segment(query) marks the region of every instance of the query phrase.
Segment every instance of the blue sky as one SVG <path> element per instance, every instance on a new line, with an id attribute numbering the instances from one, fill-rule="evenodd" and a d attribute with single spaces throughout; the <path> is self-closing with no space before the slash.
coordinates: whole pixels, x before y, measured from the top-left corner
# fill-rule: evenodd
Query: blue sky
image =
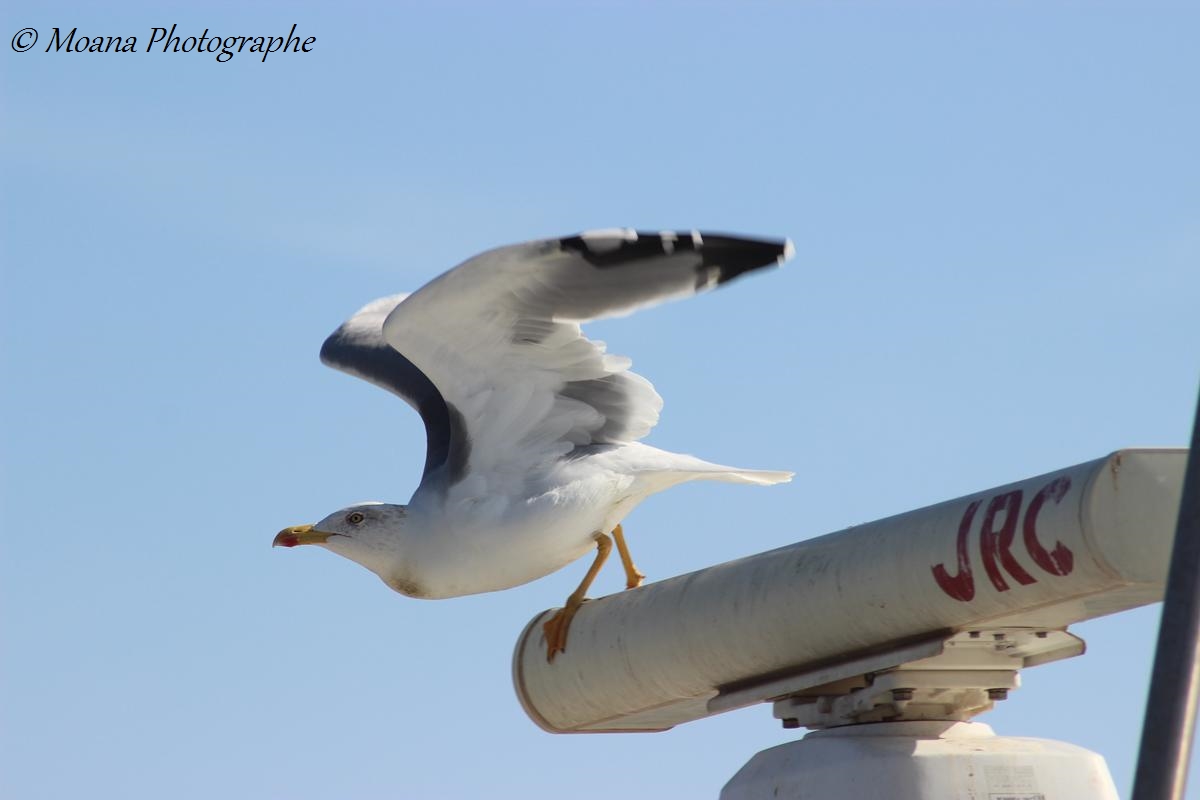
<path id="1" fill-rule="evenodd" d="M 436 602 L 406 600 L 354 565 L 323 552 L 270 550 L 273 533 L 364 498 L 407 501 L 424 461 L 420 420 L 391 396 L 322 367 L 315 356 L 323 337 L 366 300 L 419 285 L 479 249 L 595 227 L 701 228 L 793 237 L 798 255 L 784 270 L 591 329 L 656 384 L 667 405 L 650 443 L 748 467 L 795 469 L 798 480 L 783 488 L 689 485 L 651 499 L 626 521 L 632 549 L 654 580 L 1104 455 L 1126 445 L 1185 445 L 1196 396 L 1200 282 L 1200 137 L 1195 6 L 1103 3 L 507 4 L 194 5 L 13 3 L 0 10 L 5 38 L 24 27 L 139 37 L 137 54 L 3 53 L 3 280 L 0 284 L 3 528 L 0 544 L 0 786 L 9 797 L 249 798 L 554 796 L 711 796 L 755 751 L 790 740 L 762 706 L 650 736 L 547 736 L 524 717 L 509 685 L 510 648 L 529 617 L 561 602 L 583 574 L 583 563 L 508 593 Z M 1063 739 L 1103 753 L 1123 793 L 1131 780 L 1158 612 L 1154 606 L 1078 626 L 1089 654 L 1025 672 L 1023 688 L 982 719 L 1004 734 Z M 317 39 L 311 53 L 254 58 L 141 52 L 154 25 L 222 35 L 283 35 L 292 24 Z M 597 581 L 598 593 L 622 587 L 615 567 Z"/>

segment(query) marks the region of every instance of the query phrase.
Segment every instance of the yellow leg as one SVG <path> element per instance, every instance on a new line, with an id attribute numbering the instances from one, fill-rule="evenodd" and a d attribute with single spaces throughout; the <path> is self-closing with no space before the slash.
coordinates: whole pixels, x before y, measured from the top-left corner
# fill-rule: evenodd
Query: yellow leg
<path id="1" fill-rule="evenodd" d="M 606 534 L 596 533 L 597 553 L 595 559 L 577 589 L 568 597 L 564 607 L 543 625 L 543 630 L 547 645 L 547 660 L 552 663 L 558 652 L 565 652 L 568 630 L 573 618 L 582 604 L 586 593 L 608 556 L 612 546 L 612 541 Z"/>
<path id="2" fill-rule="evenodd" d="M 623 534 L 622 527 L 619 523 L 612 532 L 625 573 L 627 581 L 626 588 L 631 589 L 641 586 L 645 578 L 644 574 L 639 571 L 633 562 Z"/>

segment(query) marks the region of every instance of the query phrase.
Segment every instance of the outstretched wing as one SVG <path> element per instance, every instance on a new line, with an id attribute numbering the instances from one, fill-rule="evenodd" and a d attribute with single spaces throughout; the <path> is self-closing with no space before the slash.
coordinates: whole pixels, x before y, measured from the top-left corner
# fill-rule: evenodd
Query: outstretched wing
<path id="1" fill-rule="evenodd" d="M 369 359 L 356 352 L 353 368 L 329 361 L 399 394 L 420 410 L 431 439 L 422 489 L 448 488 L 461 481 L 468 470 L 476 479 L 470 493 L 487 491 L 500 482 L 518 480 L 540 465 L 566 456 L 581 447 L 637 441 L 655 425 L 663 402 L 648 381 L 629 371 L 629 359 L 606 354 L 604 345 L 582 336 L 580 322 L 630 313 L 639 308 L 707 290 L 753 270 L 781 263 L 791 255 L 790 242 L 689 232 L 644 233 L 620 228 L 515 245 L 484 252 L 447 272 L 391 308 L 382 325 L 382 339 L 394 349 L 395 357 L 379 349 L 372 338 Z"/>
<path id="2" fill-rule="evenodd" d="M 424 475 L 446 466 L 453 472 L 461 472 L 465 465 L 468 436 L 460 416 L 452 415 L 438 389 L 420 369 L 385 341 L 382 329 L 385 318 L 409 295 L 399 294 L 376 300 L 359 310 L 326 339 L 320 351 L 321 362 L 329 366 L 365 380 L 397 395 L 418 411 L 424 423 L 427 439 L 427 449 Z"/>

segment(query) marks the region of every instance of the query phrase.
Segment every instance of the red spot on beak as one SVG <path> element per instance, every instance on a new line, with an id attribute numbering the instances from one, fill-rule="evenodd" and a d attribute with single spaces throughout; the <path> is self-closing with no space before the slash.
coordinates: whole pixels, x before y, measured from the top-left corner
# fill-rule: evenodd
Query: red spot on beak
<path id="1" fill-rule="evenodd" d="M 293 547 L 299 545 L 324 543 L 329 534 L 313 530 L 311 524 L 286 528 L 278 533 L 273 542 L 273 546 Z"/>

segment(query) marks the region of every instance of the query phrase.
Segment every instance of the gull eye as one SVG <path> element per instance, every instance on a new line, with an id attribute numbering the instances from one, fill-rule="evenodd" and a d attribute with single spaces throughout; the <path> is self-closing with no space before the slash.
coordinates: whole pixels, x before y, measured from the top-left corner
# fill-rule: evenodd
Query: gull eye
<path id="1" fill-rule="evenodd" d="M 357 511 L 349 513 L 346 517 L 346 521 L 350 524 L 357 525 L 363 522 L 365 518 L 364 514 Z"/>

